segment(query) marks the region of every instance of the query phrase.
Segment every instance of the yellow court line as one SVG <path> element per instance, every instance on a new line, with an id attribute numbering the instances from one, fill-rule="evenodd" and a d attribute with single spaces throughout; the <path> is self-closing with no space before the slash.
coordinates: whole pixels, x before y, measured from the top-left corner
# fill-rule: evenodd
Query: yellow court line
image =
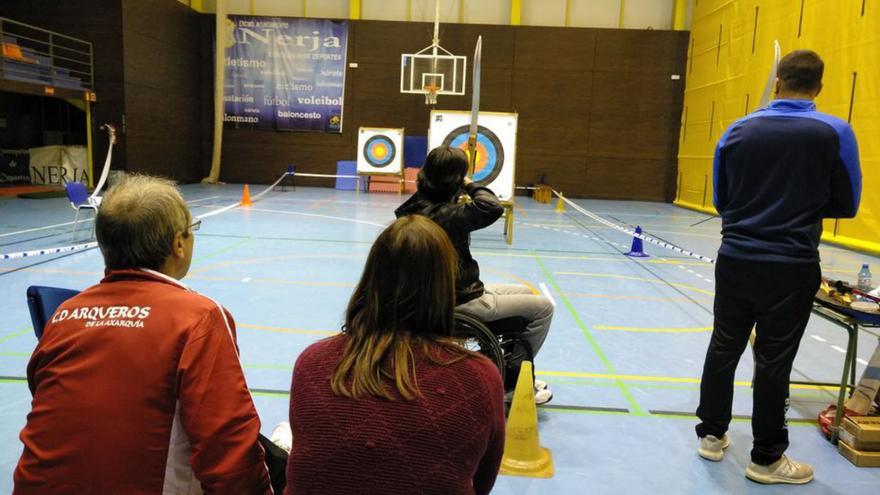
<path id="1" fill-rule="evenodd" d="M 537 295 L 541 295 L 541 292 L 532 284 L 526 280 L 518 276 L 511 273 L 497 270 L 487 267 L 484 271 L 504 276 L 512 279 L 529 288 L 532 293 Z"/>
<path id="2" fill-rule="evenodd" d="M 104 273 L 95 271 L 82 271 L 63 269 L 39 268 L 7 268 L 0 268 L 0 272 L 15 271 L 15 270 L 19 271 L 37 273 L 53 273 L 84 276 L 94 276 L 103 277 Z"/>
<path id="3" fill-rule="evenodd" d="M 692 300 L 684 297 L 659 297 L 649 296 L 627 295 L 621 295 L 599 294 L 589 293 L 563 292 L 564 295 L 568 297 L 583 298 L 590 298 L 614 300 L 619 300 L 623 301 L 632 300 L 662 302 L 692 302 Z"/>
<path id="4" fill-rule="evenodd" d="M 710 326 L 706 327 L 686 328 L 660 328 L 638 327 L 614 326 L 596 325 L 592 327 L 597 330 L 621 331 L 634 332 L 657 333 L 700 333 L 710 331 L 714 328 Z"/>
<path id="5" fill-rule="evenodd" d="M 701 378 L 635 375 L 594 373 L 578 372 L 558 371 L 536 370 L 536 375 L 547 376 L 553 376 L 573 378 L 580 378 L 639 382 L 651 382 L 674 383 L 701 384 Z M 812 390 L 836 390 L 840 387 L 833 386 L 794 384 L 790 384 L 790 388 Z M 752 383 L 749 381 L 735 381 L 733 385 L 741 387 L 751 387 Z"/>
<path id="6" fill-rule="evenodd" d="M 576 256 L 547 255 L 540 253 L 542 259 L 576 260 L 581 261 L 612 262 L 631 263 L 632 259 L 621 257 L 608 257 Z M 679 265 L 688 266 L 707 266 L 707 263 L 696 261 L 657 259 L 650 259 L 648 260 L 640 260 L 639 263 Z M 505 252 L 491 252 L 474 250 L 472 254 L 483 256 L 493 256 L 515 258 L 533 258 L 532 254 L 517 254 Z"/>
<path id="7" fill-rule="evenodd" d="M 285 285 L 296 285 L 322 287 L 343 287 L 350 288 L 355 287 L 356 283 L 338 282 L 325 282 L 281 279 L 261 278 L 252 278 L 246 283 L 259 283 Z M 242 278 L 232 277 L 227 277 L 200 275 L 191 275 L 186 277 L 189 279 L 228 282 L 240 282 Z"/>
<path id="8" fill-rule="evenodd" d="M 239 328 L 243 328 L 255 330 L 282 333 L 288 333 L 308 335 L 324 335 L 331 336 L 339 334 L 339 331 L 321 330 L 315 330 L 292 328 L 276 327 L 260 325 L 256 325 L 243 323 L 238 323 L 235 325 Z"/>
<path id="9" fill-rule="evenodd" d="M 610 278 L 615 279 L 639 281 L 648 283 L 668 285 L 685 289 L 691 290 L 696 292 L 714 296 L 714 292 L 694 287 L 689 285 L 677 283 L 673 283 L 661 280 L 630 276 L 610 274 L 575 272 L 553 272 L 557 275 L 566 275 L 590 277 L 603 278 Z"/>
<path id="10" fill-rule="evenodd" d="M 364 257 L 367 253 L 340 253 L 334 254 L 314 253 L 312 254 L 303 254 L 276 256 L 257 258 L 247 258 L 232 260 L 221 261 L 206 265 L 190 271 L 191 275 L 214 269 L 232 265 L 242 265 L 284 260 L 310 258 L 331 258 Z"/>

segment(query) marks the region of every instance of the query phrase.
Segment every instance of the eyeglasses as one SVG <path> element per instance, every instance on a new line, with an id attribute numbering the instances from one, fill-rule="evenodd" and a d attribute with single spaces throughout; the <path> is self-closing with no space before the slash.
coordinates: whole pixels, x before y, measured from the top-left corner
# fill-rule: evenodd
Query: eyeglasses
<path id="1" fill-rule="evenodd" d="M 199 230 L 202 223 L 202 220 L 197 220 L 191 224 L 190 227 L 190 232 L 194 232 Z"/>

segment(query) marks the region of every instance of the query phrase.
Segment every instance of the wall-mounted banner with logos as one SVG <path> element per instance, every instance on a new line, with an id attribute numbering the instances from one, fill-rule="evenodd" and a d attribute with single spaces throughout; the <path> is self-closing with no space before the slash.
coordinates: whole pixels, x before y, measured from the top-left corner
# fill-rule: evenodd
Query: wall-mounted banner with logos
<path id="1" fill-rule="evenodd" d="M 226 124 L 241 127 L 279 130 L 341 133 L 348 32 L 348 24 L 344 21 L 276 17 L 230 16 L 227 24 L 224 105 L 224 120 Z"/>

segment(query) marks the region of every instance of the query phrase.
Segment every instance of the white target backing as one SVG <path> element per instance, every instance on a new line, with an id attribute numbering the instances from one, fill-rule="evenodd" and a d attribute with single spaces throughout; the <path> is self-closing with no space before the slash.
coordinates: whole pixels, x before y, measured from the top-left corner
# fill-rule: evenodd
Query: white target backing
<path id="1" fill-rule="evenodd" d="M 474 181 L 488 187 L 502 200 L 507 201 L 513 198 L 514 190 L 517 119 L 517 113 L 480 112 L 478 122 L 477 152 L 476 169 L 472 177 Z M 430 150 L 445 144 L 467 150 L 467 141 L 471 113 L 467 111 L 455 111 L 433 110 L 430 115 L 430 123 L 428 144 Z"/>
<path id="2" fill-rule="evenodd" d="M 378 175 L 401 175 L 403 171 L 403 145 L 404 129 L 361 127 L 359 131 L 358 141 L 357 174 Z"/>

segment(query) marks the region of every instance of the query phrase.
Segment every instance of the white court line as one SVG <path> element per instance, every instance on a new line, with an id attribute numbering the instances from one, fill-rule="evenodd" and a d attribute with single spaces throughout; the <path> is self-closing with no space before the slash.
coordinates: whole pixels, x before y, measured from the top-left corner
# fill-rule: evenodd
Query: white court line
<path id="1" fill-rule="evenodd" d="M 385 228 L 387 225 L 380 224 L 373 222 L 342 217 L 314 214 L 268 209 L 250 208 L 251 211 L 255 211 L 288 215 L 303 216 L 329 219 L 364 224 L 381 228 Z"/>
<path id="2" fill-rule="evenodd" d="M 857 358 L 856 361 L 860 364 L 865 365 L 863 366 L 868 366 L 869 363 L 863 359 L 859 358 Z"/>
<path id="3" fill-rule="evenodd" d="M 810 337 L 822 343 L 827 342 L 827 340 L 817 335 L 810 335 Z"/>
<path id="4" fill-rule="evenodd" d="M 836 345 L 832 345 L 831 348 L 841 353 L 846 353 L 846 350 Z"/>
<path id="5" fill-rule="evenodd" d="M 211 197 L 199 198 L 194 200 L 188 201 L 187 200 L 187 204 L 193 204 L 198 202 L 211 200 L 216 199 L 222 197 L 220 196 L 209 196 Z"/>
<path id="6" fill-rule="evenodd" d="M 45 226 L 22 230 L 0 234 L 0 237 L 4 237 L 27 233 L 41 231 L 75 224 L 71 221 L 68 222 Z M 214 196 L 206 198 L 202 198 L 187 202 L 189 205 L 199 201 L 206 201 L 206 200 L 219 198 L 221 196 Z M 81 219 L 79 222 L 87 222 L 94 221 L 92 217 Z"/>
<path id="7" fill-rule="evenodd" d="M 0 234 L 0 237 L 3 237 L 21 234 L 39 231 L 46 230 L 69 225 L 73 225 L 73 221 L 68 222 L 40 227 Z M 92 221 L 92 218 L 88 218 L 80 221 L 83 222 Z"/>
<path id="8" fill-rule="evenodd" d="M 541 283 L 540 281 L 539 286 L 543 295 L 549 299 L 551 303 L 555 308 L 556 304 L 556 303 L 549 290 L 546 285 L 542 282 Z"/>
<path id="9" fill-rule="evenodd" d="M 246 277 L 241 280 L 241 282 L 245 282 L 245 283 L 250 281 L 253 279 L 250 277 Z"/>

